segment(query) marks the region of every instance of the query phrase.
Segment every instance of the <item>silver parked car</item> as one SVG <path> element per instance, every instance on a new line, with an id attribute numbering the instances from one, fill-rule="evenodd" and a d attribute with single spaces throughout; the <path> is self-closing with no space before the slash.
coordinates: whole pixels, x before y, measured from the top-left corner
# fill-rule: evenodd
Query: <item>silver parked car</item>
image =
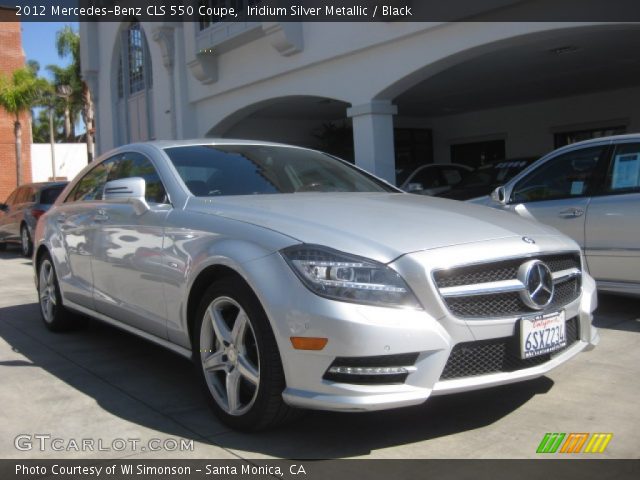
<path id="1" fill-rule="evenodd" d="M 490 198 L 482 199 L 478 202 L 517 213 L 522 217 L 534 219 L 554 227 L 574 239 L 584 250 L 587 265 L 600 290 L 625 294 L 640 295 L 640 134 L 633 134 L 594 139 L 573 144 L 551 152 L 503 186 L 496 189 Z"/>
<path id="2" fill-rule="evenodd" d="M 31 256 L 33 244 L 32 239 L 36 224 L 40 216 L 50 208 L 64 188 L 68 182 L 42 182 L 22 185 L 11 193 L 4 203 L 0 203 L 0 250 L 4 249 L 7 243 L 18 243 L 24 256 Z"/>
<path id="3" fill-rule="evenodd" d="M 49 330 L 62 330 L 75 326 L 73 312 L 83 313 L 143 337 L 194 359 L 212 407 L 225 424 L 248 431 L 272 426 L 291 418 L 298 408 L 350 411 L 378 410 L 420 404 L 430 396 L 460 392 L 530 379 L 544 374 L 599 341 L 597 330 L 591 324 L 596 302 L 595 283 L 584 270 L 579 245 L 554 229 L 499 211 L 458 202 L 407 194 L 353 166 L 318 151 L 277 144 L 221 140 L 140 143 L 117 148 L 86 168 L 65 190 L 52 210 L 43 216 L 36 229 L 34 262 L 42 316 Z"/>

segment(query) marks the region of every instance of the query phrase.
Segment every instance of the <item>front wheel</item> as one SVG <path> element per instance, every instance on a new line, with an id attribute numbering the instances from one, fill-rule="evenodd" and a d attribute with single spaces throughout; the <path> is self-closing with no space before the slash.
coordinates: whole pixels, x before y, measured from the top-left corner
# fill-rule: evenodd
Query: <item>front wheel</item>
<path id="1" fill-rule="evenodd" d="M 195 360 L 212 408 L 222 422 L 236 429 L 247 431 L 255 431 L 275 426 L 295 417 L 295 410 L 285 404 L 282 398 L 285 382 L 280 357 L 274 336 L 266 316 L 253 292 L 239 279 L 226 279 L 211 286 L 204 294 L 197 315 L 197 324 L 194 332 Z"/>
<path id="2" fill-rule="evenodd" d="M 32 241 L 27 227 L 24 223 L 21 227 L 21 250 L 24 257 L 30 257 L 32 253 L 33 247 Z"/>

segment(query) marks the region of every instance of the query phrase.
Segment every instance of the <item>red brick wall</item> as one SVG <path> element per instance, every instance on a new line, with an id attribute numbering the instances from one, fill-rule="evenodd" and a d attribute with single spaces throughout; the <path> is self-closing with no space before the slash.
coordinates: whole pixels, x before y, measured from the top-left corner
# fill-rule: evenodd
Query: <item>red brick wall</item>
<path id="1" fill-rule="evenodd" d="M 25 57 L 22 48 L 20 23 L 16 21 L 12 22 L 6 20 L 15 18 L 14 10 L 0 7 L 0 73 L 7 76 L 16 69 L 25 65 Z M 0 108 L 0 202 L 4 201 L 11 192 L 16 187 L 17 177 L 15 149 L 14 122 L 15 118 Z M 22 130 L 22 174 L 21 183 L 27 183 L 31 181 L 31 157 L 30 153 L 31 137 L 31 120 L 30 113 L 21 116 Z"/>

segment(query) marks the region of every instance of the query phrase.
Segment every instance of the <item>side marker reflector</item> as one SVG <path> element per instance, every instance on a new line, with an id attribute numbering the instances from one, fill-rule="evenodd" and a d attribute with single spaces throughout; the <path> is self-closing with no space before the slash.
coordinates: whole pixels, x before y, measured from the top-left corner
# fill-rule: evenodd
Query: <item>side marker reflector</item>
<path id="1" fill-rule="evenodd" d="M 325 347 L 328 342 L 328 338 L 308 337 L 290 337 L 291 342 L 294 348 L 298 350 L 312 350 L 317 351 L 321 350 Z"/>

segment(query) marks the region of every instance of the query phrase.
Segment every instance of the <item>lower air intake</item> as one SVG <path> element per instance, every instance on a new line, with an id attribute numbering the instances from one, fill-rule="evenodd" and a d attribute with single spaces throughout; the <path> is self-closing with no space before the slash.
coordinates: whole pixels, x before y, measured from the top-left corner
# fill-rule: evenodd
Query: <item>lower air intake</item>
<path id="1" fill-rule="evenodd" d="M 574 317 L 566 321 L 566 329 L 567 345 L 561 349 L 551 353 L 527 359 L 520 358 L 520 341 L 518 332 L 511 337 L 507 337 L 482 341 L 467 342 L 458 344 L 452 350 L 440 380 L 447 380 L 503 372 L 510 372 L 533 367 L 543 364 L 575 343 L 579 338 L 578 318 Z"/>

